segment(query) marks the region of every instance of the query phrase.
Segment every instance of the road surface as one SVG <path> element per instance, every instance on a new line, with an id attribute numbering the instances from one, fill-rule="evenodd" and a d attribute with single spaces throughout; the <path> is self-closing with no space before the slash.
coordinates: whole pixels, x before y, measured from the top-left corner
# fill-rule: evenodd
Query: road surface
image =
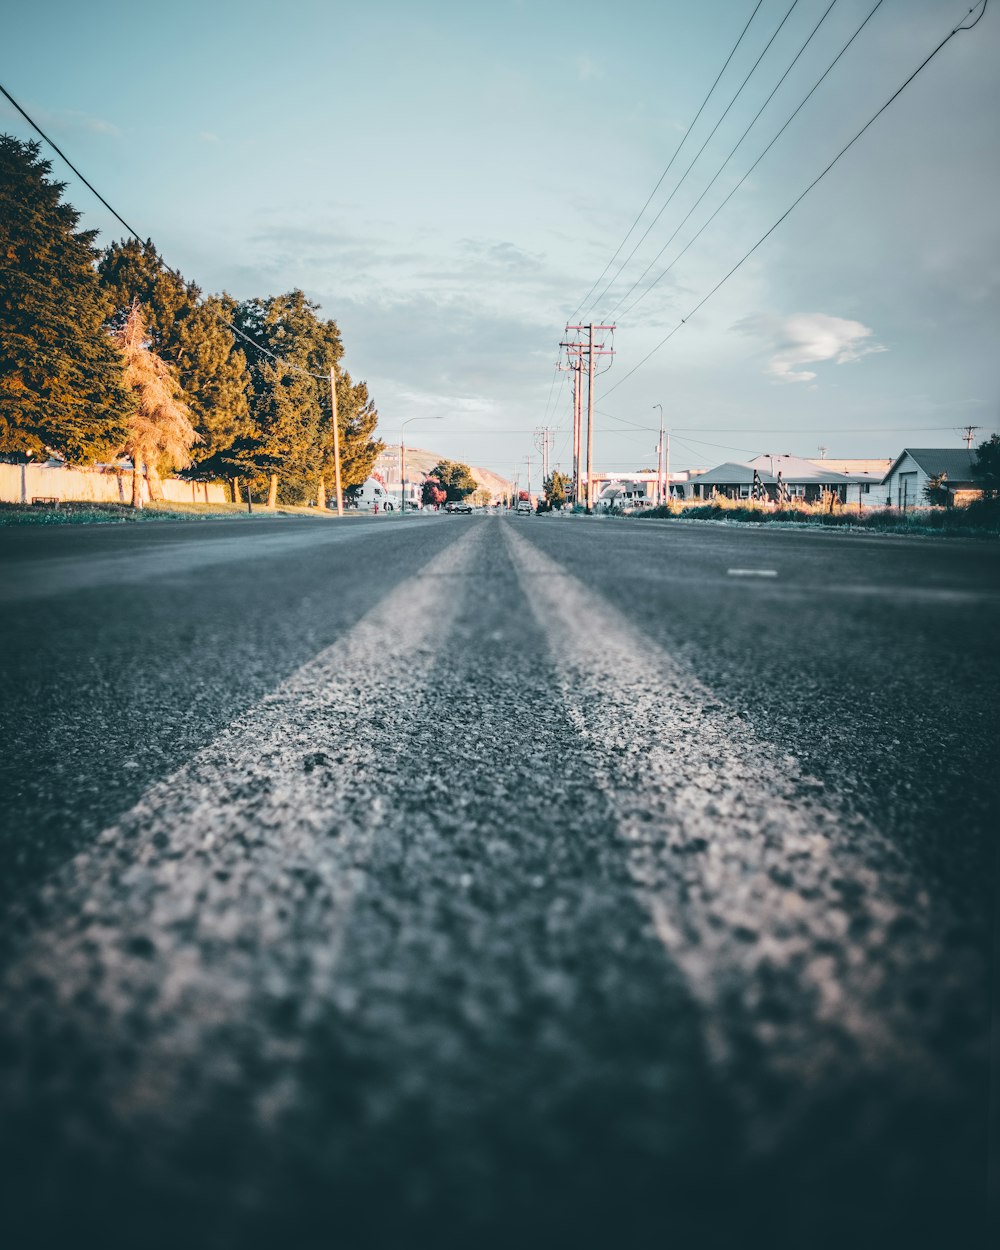
<path id="1" fill-rule="evenodd" d="M 974 1246 L 986 1235 L 990 953 L 995 854 L 1000 554 L 990 543 L 600 519 L 440 516 L 323 522 L 292 519 L 0 531 L 4 714 L 0 1072 L 6 1222 L 17 1246 L 365 1247 Z"/>

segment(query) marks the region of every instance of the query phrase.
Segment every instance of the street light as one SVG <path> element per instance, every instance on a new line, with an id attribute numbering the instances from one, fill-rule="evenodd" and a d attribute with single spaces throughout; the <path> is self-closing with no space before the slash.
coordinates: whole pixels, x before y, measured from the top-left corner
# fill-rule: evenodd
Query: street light
<path id="1" fill-rule="evenodd" d="M 406 419 L 401 424 L 400 465 L 401 484 L 400 489 L 400 515 L 403 516 L 405 512 L 405 426 L 413 421 L 442 419 L 442 414 L 424 416 L 417 416 Z"/>

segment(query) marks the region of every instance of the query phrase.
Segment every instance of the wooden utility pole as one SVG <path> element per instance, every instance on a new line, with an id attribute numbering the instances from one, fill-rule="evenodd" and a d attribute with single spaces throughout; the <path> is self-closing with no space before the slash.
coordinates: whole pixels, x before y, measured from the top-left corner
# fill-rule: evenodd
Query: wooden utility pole
<path id="1" fill-rule="evenodd" d="M 974 435 L 981 427 L 969 424 L 961 431 L 961 436 L 965 442 L 966 448 L 970 450 Z"/>
<path id="2" fill-rule="evenodd" d="M 577 341 L 560 344 L 567 347 L 569 356 L 577 356 L 579 385 L 575 394 L 574 449 L 575 480 L 574 497 L 576 503 L 584 503 L 588 511 L 592 510 L 593 504 L 594 381 L 595 373 L 595 358 L 602 355 L 614 355 L 614 349 L 605 347 L 603 341 L 595 342 L 595 332 L 615 331 L 615 325 L 566 325 L 566 334 L 587 332 L 586 342 Z M 587 397 L 586 482 L 581 484 L 580 461 L 582 436 L 579 427 L 582 423 L 582 374 L 584 353 L 587 357 L 588 392 Z"/>
<path id="3" fill-rule="evenodd" d="M 330 373 L 330 380 L 335 466 L 335 485 L 338 517 L 343 517 L 343 502 L 341 472 L 338 412 L 336 389 L 335 369 L 331 366 Z"/>

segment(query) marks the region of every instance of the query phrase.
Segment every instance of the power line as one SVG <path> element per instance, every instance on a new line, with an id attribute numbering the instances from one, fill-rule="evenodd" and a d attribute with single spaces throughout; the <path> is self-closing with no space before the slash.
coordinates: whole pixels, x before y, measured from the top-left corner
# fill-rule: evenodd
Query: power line
<path id="1" fill-rule="evenodd" d="M 611 312 L 617 312 L 650 271 L 697 209 L 729 163 L 805 51 L 835 5 L 838 0 L 829 0 L 828 5 L 759 109 L 679 224 L 639 276 L 619 299 Z M 878 0 L 877 8 L 884 0 Z"/>
<path id="2" fill-rule="evenodd" d="M 881 6 L 884 0 L 878 0 L 831 62 L 750 167 L 709 217 L 669 264 L 636 298 L 622 313 L 626 317 L 671 270 L 714 220 L 747 180 L 812 96 L 855 41 Z M 669 244 L 669 239 L 652 263 L 659 257 Z"/>
<path id="3" fill-rule="evenodd" d="M 763 1 L 758 0 L 747 22 L 691 122 L 688 126 L 670 160 L 639 213 L 629 228 L 615 252 L 578 306 L 567 320 L 575 321 L 591 296 L 615 261 L 651 202 L 684 145 L 746 34 Z"/>
<path id="4" fill-rule="evenodd" d="M 982 12 L 970 26 L 960 24 L 953 28 L 900 86 L 858 131 L 764 234 L 723 277 L 657 345 L 604 394 L 611 393 L 640 368 L 674 336 L 743 265 L 833 168 L 846 153 L 903 92 L 944 47 L 953 38 L 959 33 L 973 29 L 985 13 L 989 0 L 979 0 L 965 14 L 966 19 L 980 7 Z"/>
<path id="5" fill-rule="evenodd" d="M 108 202 L 54 141 L 14 98 L 1 83 L 0 92 L 25 119 L 28 123 L 55 152 L 101 203 L 138 243 L 143 244 L 143 238 Z M 313 373 L 277 355 L 268 348 L 258 343 L 222 317 L 216 316 L 220 323 L 260 351 L 291 370 L 325 382 L 329 381 L 329 375 Z M 167 265 L 160 256 L 160 262 L 166 270 L 186 285 L 188 284 L 181 273 Z"/>
<path id="6" fill-rule="evenodd" d="M 601 301 L 620 276 L 671 202 L 733 106 L 796 7 L 800 0 L 793 0 L 784 16 L 723 112 L 667 198 L 629 254 L 619 267 L 614 277 L 595 300 L 595 307 L 599 306 Z"/>

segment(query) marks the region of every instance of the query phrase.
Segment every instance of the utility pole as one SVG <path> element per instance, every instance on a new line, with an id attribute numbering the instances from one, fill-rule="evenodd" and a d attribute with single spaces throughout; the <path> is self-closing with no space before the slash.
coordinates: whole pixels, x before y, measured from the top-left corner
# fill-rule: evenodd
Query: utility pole
<path id="1" fill-rule="evenodd" d="M 582 367 L 583 345 L 577 341 L 567 341 L 561 341 L 560 346 L 566 349 L 568 362 L 565 366 L 559 365 L 560 370 L 570 369 L 573 375 L 573 426 L 572 449 L 572 474 L 571 497 L 574 504 L 580 504 L 582 495 L 580 466 L 581 461 L 582 389 Z M 567 334 L 576 327 L 566 326 Z"/>
<path id="2" fill-rule="evenodd" d="M 593 496 L 593 479 L 592 468 L 594 424 L 593 418 L 594 402 L 594 327 L 592 323 L 588 327 L 588 392 L 587 443 L 586 466 L 586 509 L 589 514 L 592 510 Z"/>
<path id="3" fill-rule="evenodd" d="M 343 517 L 343 503 L 338 415 L 335 374 L 335 370 L 331 366 L 330 373 L 330 379 L 332 414 L 332 423 L 334 442 L 335 472 L 335 485 L 338 517 Z"/>
<path id="4" fill-rule="evenodd" d="M 964 439 L 967 449 L 971 449 L 974 434 L 982 427 L 974 425 L 968 425 L 961 431 L 961 437 Z"/>
<path id="5" fill-rule="evenodd" d="M 535 430 L 535 447 L 540 452 L 542 460 L 542 473 L 543 483 L 548 480 L 550 473 L 550 454 L 554 439 L 554 431 L 549 427 L 542 427 Z"/>
<path id="6" fill-rule="evenodd" d="M 576 503 L 584 503 L 588 511 L 592 511 L 593 501 L 594 381 L 595 373 L 595 358 L 604 355 L 612 356 L 615 349 L 605 347 L 604 342 L 595 342 L 595 333 L 612 332 L 617 328 L 613 325 L 595 325 L 591 323 L 584 325 L 566 325 L 566 334 L 587 332 L 586 342 L 576 341 L 563 343 L 571 357 L 576 355 L 578 384 L 575 395 L 574 448 L 574 498 Z M 587 357 L 587 376 L 588 382 L 587 403 L 586 484 L 580 482 L 581 432 L 579 428 L 582 423 L 582 377 L 584 352 Z"/>
<path id="7" fill-rule="evenodd" d="M 532 457 L 529 455 L 525 457 L 526 465 L 526 488 L 530 500 L 531 490 L 531 465 Z"/>
<path id="8" fill-rule="evenodd" d="M 662 404 L 657 403 L 652 406 L 659 409 L 660 415 L 659 439 L 657 447 L 657 481 L 656 502 L 658 506 L 663 506 L 664 500 L 662 474 L 663 443 L 664 433 L 664 422 Z"/>

